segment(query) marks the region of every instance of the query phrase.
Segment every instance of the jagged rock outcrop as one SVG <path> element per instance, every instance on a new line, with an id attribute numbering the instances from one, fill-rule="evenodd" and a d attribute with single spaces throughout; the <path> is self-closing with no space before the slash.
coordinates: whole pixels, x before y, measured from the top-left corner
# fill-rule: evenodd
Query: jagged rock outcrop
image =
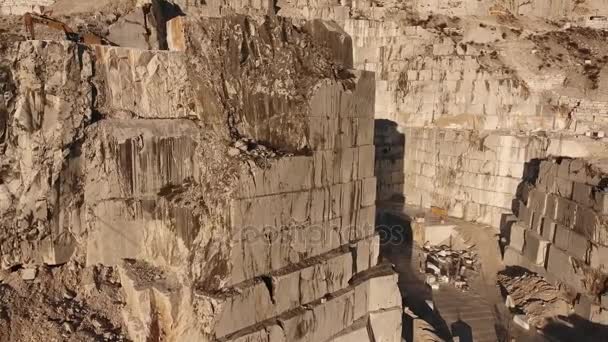
<path id="1" fill-rule="evenodd" d="M 4 86 L 10 89 L 6 97 L 8 101 L 4 115 L 7 125 L 3 146 L 2 173 L 3 202 L 2 227 L 14 227 L 2 230 L 2 268 L 8 268 L 18 264 L 33 262 L 61 263 L 68 260 L 75 236 L 69 233 L 65 236 L 63 226 L 70 225 L 71 211 L 78 206 L 78 193 L 76 156 L 80 153 L 77 142 L 83 139 L 86 125 L 91 121 L 93 113 L 93 67 L 91 54 L 75 45 L 38 41 L 18 44 L 14 48 L 13 66 L 8 68 L 9 76 L 6 81 L 13 86 Z M 55 251 L 56 244 L 65 246 L 61 252 Z"/>
<path id="2" fill-rule="evenodd" d="M 374 73 L 345 68 L 352 56 L 325 42 L 335 39 L 335 27 L 318 22 L 300 24 L 284 18 L 268 17 L 259 22 L 243 15 L 211 19 L 180 17 L 168 24 L 168 45 L 178 51 L 150 51 L 126 47 L 88 46 L 56 41 L 25 41 L 14 44 L 2 61 L 2 88 L 9 90 L 2 111 L 3 130 L 0 193 L 0 247 L 4 284 L 0 286 L 0 295 L 37 288 L 43 301 L 31 308 L 45 322 L 58 315 L 44 303 L 60 300 L 79 305 L 79 314 L 44 323 L 51 336 L 70 339 L 83 334 L 99 334 L 110 340 L 217 341 L 327 341 L 343 339 L 356 331 L 361 341 L 399 341 L 401 333 L 401 299 L 392 267 L 378 264 L 379 240 L 375 233 L 374 120 Z M 8 340 L 34 340 L 43 332 L 29 326 L 19 307 L 27 301 L 17 296 L 3 306 L 1 324 L 8 332 Z M 66 283 L 67 298 L 39 287 L 46 284 L 64 284 L 59 275 L 69 268 L 76 280 L 94 273 L 94 283 Z M 99 322 L 85 319 L 87 313 L 100 317 Z M 112 294 L 113 302 L 102 299 Z"/>

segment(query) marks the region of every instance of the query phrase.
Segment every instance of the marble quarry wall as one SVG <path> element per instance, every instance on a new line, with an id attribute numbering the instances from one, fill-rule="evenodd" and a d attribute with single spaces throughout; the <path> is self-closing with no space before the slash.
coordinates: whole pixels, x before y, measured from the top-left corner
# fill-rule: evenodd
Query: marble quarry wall
<path id="1" fill-rule="evenodd" d="M 453 16 L 486 15 L 492 11 L 508 10 L 515 15 L 519 15 L 534 16 L 548 18 L 583 18 L 587 16 L 595 15 L 596 10 L 605 13 L 604 3 L 601 0 L 580 2 L 570 0 L 550 1 L 539 0 L 527 1 L 518 0 L 514 1 L 510 0 L 490 1 L 472 1 L 468 0 L 460 1 L 436 0 L 417 0 L 413 2 L 413 8 L 422 13 L 432 13 L 449 15 Z"/>
<path id="2" fill-rule="evenodd" d="M 456 135 L 468 136 L 474 130 L 481 136 L 496 134 L 506 138 L 502 149 L 520 150 L 521 132 L 544 131 L 562 131 L 573 137 L 605 130 L 607 103 L 602 71 L 596 74 L 595 67 L 588 67 L 582 73 L 588 73 L 590 91 L 580 92 L 588 85 L 575 85 L 571 80 L 582 72 L 569 70 L 564 58 L 585 65 L 595 65 L 594 58 L 584 54 L 599 42 L 589 32 L 574 29 L 569 36 L 552 32 L 531 36 L 523 32 L 536 29 L 535 16 L 546 18 L 562 18 L 574 25 L 589 26 L 590 14 L 604 10 L 600 2 L 507 2 L 499 4 L 475 1 L 447 2 L 384 2 L 381 7 L 360 0 L 348 3 L 279 1 L 276 6 L 279 14 L 297 18 L 319 18 L 335 20 L 352 39 L 353 67 L 376 73 L 376 97 L 375 118 L 395 122 L 397 133 L 388 132 L 383 134 L 377 129 L 377 151 L 392 150 L 389 154 L 377 153 L 378 198 L 405 198 L 408 203 L 444 206 L 458 217 L 472 217 L 481 222 L 496 224 L 503 210 L 511 210 L 507 195 L 516 193 L 516 186 L 502 187 L 495 193 L 494 180 L 482 181 L 477 177 L 464 177 L 460 181 L 465 188 L 481 190 L 458 196 L 460 204 L 441 198 L 453 195 L 454 190 L 438 189 L 451 181 L 428 168 L 420 169 L 416 163 L 435 163 L 412 152 L 409 159 L 406 152 L 424 148 L 429 153 L 456 157 L 462 155 L 440 139 L 418 141 L 419 136 L 428 136 L 427 130 L 454 130 Z M 501 152 L 489 159 L 489 163 L 505 157 L 491 176 L 513 178 L 504 182 L 515 185 L 524 169 L 514 170 L 538 153 L 534 152 L 514 155 Z M 211 13 L 210 7 L 241 11 L 240 6 L 223 4 L 193 6 L 188 7 Z M 390 143 L 385 136 L 402 134 L 404 138 L 394 140 L 398 145 L 379 147 Z M 470 150 L 470 142 L 466 139 L 456 150 Z M 600 60 L 597 70 L 604 70 L 604 61 Z M 441 14 L 461 17 L 444 19 Z M 394 153 L 402 150 L 405 155 L 399 156 Z M 464 204 L 470 208 L 465 216 Z M 381 124 L 393 130 L 394 125 Z"/>
<path id="3" fill-rule="evenodd" d="M 572 0 L 549 1 L 545 0 L 519 1 L 506 0 L 494 1 L 485 0 L 481 1 L 475 0 L 450 1 L 444 0 L 378 1 L 362 0 L 340 1 L 318 0 L 311 1 L 281 0 L 274 2 L 263 0 L 249 0 L 229 1 L 215 0 L 202 2 L 195 0 L 175 0 L 181 7 L 187 10 L 199 9 L 210 15 L 218 15 L 229 12 L 265 13 L 269 10 L 290 17 L 300 17 L 309 19 L 318 18 L 331 19 L 340 22 L 357 15 L 362 14 L 373 20 L 383 19 L 388 14 L 392 14 L 396 10 L 404 10 L 422 15 L 437 14 L 452 16 L 483 16 L 493 13 L 508 11 L 516 15 L 522 15 L 556 19 L 566 18 L 579 21 L 589 20 L 591 16 L 608 14 L 604 0 L 589 0 L 584 2 Z"/>
<path id="4" fill-rule="evenodd" d="M 574 30 L 566 48 L 557 54 L 553 50 L 565 36 L 548 34 L 542 38 L 522 38 L 518 30 L 491 19 L 470 20 L 466 18 L 431 20 L 419 25 L 413 20 L 386 18 L 382 21 L 367 18 L 352 18 L 344 21 L 344 28 L 352 37 L 354 67 L 376 71 L 376 118 L 395 123 L 384 135 L 404 135 L 389 149 L 403 151 L 403 155 L 390 157 L 393 162 L 377 159 L 378 181 L 378 199 L 403 197 L 407 204 L 444 207 L 454 216 L 499 227 L 502 215 L 512 210 L 511 201 L 524 172 L 524 164 L 534 158 L 556 155 L 571 156 L 569 148 L 559 151 L 549 147 L 555 140 L 575 140 L 582 135 L 604 136 L 608 104 L 604 78 L 589 87 L 595 89 L 584 93 L 575 90 L 569 82 L 577 74 L 559 63 L 559 54 L 570 54 L 573 59 L 582 58 L 578 51 L 588 51 L 582 45 L 600 43 L 592 39 L 587 42 L 584 37 L 593 37 L 591 32 Z M 551 63 L 560 65 L 547 72 L 542 69 Z M 580 65 L 594 63 L 585 56 Z M 602 76 L 608 69 L 602 61 Z M 400 166 L 394 160 L 404 160 Z M 592 152 L 576 151 L 587 155 Z M 595 145 L 590 139 L 587 145 Z"/>
<path id="5" fill-rule="evenodd" d="M 374 119 L 375 74 L 347 68 L 336 60 L 352 57 L 323 49 L 324 40 L 337 39 L 321 25 L 302 29 L 287 18 L 268 18 L 260 23 L 241 15 L 215 19 L 179 18 L 169 25 L 172 51 L 101 46 L 89 47 L 61 41 L 28 41 L 15 43 L 2 58 L 2 88 L 8 91 L 0 109 L 3 126 L 0 195 L 1 227 L 0 243 L 1 279 L 11 285 L 0 290 L 33 292 L 40 297 L 12 294 L 6 304 L 13 321 L 30 296 L 39 302 L 62 302 L 53 306 L 27 305 L 32 312 L 51 316 L 77 301 L 80 309 L 69 324 L 70 334 L 86 338 L 182 341 L 400 341 L 402 309 L 396 274 L 389 265 L 378 265 L 379 239 L 375 232 Z M 62 339 L 66 325 L 49 319 L 44 329 L 13 324 L 0 317 L 1 337 Z M 69 295 L 37 288 L 54 286 L 69 287 Z M 58 280 L 67 271 L 74 284 Z M 70 265 L 47 271 L 49 266 Z"/>
<path id="6" fill-rule="evenodd" d="M 27 12 L 40 12 L 43 7 L 52 5 L 56 0 L 0 0 L 0 15 L 21 15 Z"/>
<path id="7" fill-rule="evenodd" d="M 562 175 L 551 186 L 538 184 L 533 170 L 538 160 L 556 157 L 538 165 L 559 169 L 572 158 L 594 159 L 605 154 L 604 136 L 608 126 L 608 31 L 603 31 L 606 0 L 461 1 L 425 0 L 407 1 L 175 0 L 180 16 L 163 25 L 148 26 L 152 17 L 138 10 L 110 21 L 108 35 L 123 47 L 84 47 L 62 42 L 17 42 L 1 51 L 0 80 L 5 97 L 0 102 L 0 152 L 0 217 L 2 225 L 16 228 L 1 231 L 1 280 L 18 272 L 24 280 L 45 276 L 43 265 L 71 264 L 70 271 L 87 286 L 74 290 L 99 305 L 81 311 L 104 317 L 104 325 L 86 321 L 99 336 L 109 332 L 141 341 L 153 338 L 229 341 L 398 341 L 401 324 L 401 300 L 392 269 L 378 264 L 379 239 L 374 230 L 376 201 L 398 201 L 417 206 L 445 208 L 451 216 L 499 227 L 518 215 L 509 254 L 521 264 L 540 252 L 528 251 L 544 244 L 556 255 L 573 255 L 592 269 L 591 252 L 603 246 L 597 235 L 578 232 L 573 218 L 551 216 L 526 196 L 541 191 L 546 198 L 567 200 L 564 213 L 601 216 L 597 208 L 574 199 L 575 184 L 596 194 L 602 186 Z M 0 1 L 0 13 L 16 14 L 50 2 Z M 552 221 L 571 230 L 558 244 L 555 233 L 542 243 L 544 223 Z M 114 291 L 117 283 L 125 292 L 116 305 L 103 302 L 99 293 Z M 577 280 L 561 279 L 589 298 L 593 294 Z M 588 245 L 585 253 L 570 250 L 570 244 Z M 25 296 L 13 296 L 17 308 Z"/>
<path id="8" fill-rule="evenodd" d="M 553 70 L 544 73 L 541 67 L 534 70 L 532 65 L 523 65 L 517 55 L 524 52 L 531 61 L 551 59 L 551 55 L 538 57 L 534 44 L 518 42 L 518 31 L 507 26 L 490 24 L 482 20 L 478 22 L 463 22 L 453 25 L 447 19 L 438 23 L 414 26 L 403 20 L 389 20 L 379 21 L 350 19 L 345 21 L 344 28 L 353 38 L 354 64 L 357 68 L 376 71 L 377 87 L 376 117 L 394 121 L 403 126 L 434 126 L 459 129 L 494 130 L 499 129 L 531 131 L 535 129 L 575 131 L 582 134 L 591 129 L 605 129 L 606 112 L 608 108 L 605 91 L 595 96 L 587 96 L 571 91 L 565 81 L 571 74 L 566 70 Z M 543 39 L 552 40 L 558 38 L 552 34 Z M 547 48 L 541 42 L 538 49 Z"/>
<path id="9" fill-rule="evenodd" d="M 506 216 L 515 208 L 513 201 L 520 189 L 520 183 L 530 177 L 527 171 L 527 166 L 531 161 L 552 156 L 587 157 L 601 154 L 604 147 L 592 138 L 555 135 L 520 134 L 515 135 L 510 132 L 461 130 L 432 128 L 405 128 L 404 133 L 406 140 L 404 159 L 404 177 L 394 176 L 393 193 L 404 193 L 406 203 L 424 207 L 437 206 L 448 210 L 449 215 L 467 220 L 499 227 Z"/>
<path id="10" fill-rule="evenodd" d="M 328 1 L 279 1 L 272 7 L 266 3 L 236 2 L 208 2 L 200 5 L 192 1 L 184 1 L 181 6 L 186 10 L 213 16 L 231 12 L 275 13 L 294 18 L 334 20 L 351 39 L 354 68 L 376 72 L 375 119 L 394 121 L 405 143 L 396 138 L 396 146 L 377 147 L 377 152 L 390 148 L 392 152 L 385 154 L 377 153 L 378 198 L 409 198 L 423 205 L 444 205 L 459 217 L 481 217 L 479 221 L 494 224 L 504 209 L 511 210 L 507 199 L 487 203 L 486 197 L 493 192 L 493 180 L 480 187 L 479 179 L 465 176 L 463 187 L 483 190 L 460 196 L 462 204 L 447 203 L 437 195 L 420 195 L 422 183 L 430 192 L 447 196 L 452 190 L 429 189 L 444 185 L 446 178 L 420 169 L 406 156 L 396 156 L 394 151 L 417 150 L 417 137 L 434 127 L 441 130 L 452 129 L 467 136 L 471 130 L 480 131 L 482 136 L 497 131 L 500 136 L 511 136 L 508 141 L 520 141 L 520 132 L 544 131 L 562 131 L 572 136 L 590 134 L 608 129 L 607 72 L 604 48 L 600 46 L 604 32 L 594 38 L 595 33 L 585 31 L 584 27 L 601 28 L 602 16 L 606 10 L 605 1 L 444 1 L 384 1 L 380 3 L 367 1 L 334 2 Z M 441 155 L 461 155 L 438 142 L 430 147 Z M 503 170 L 501 165 L 493 176 L 524 172 L 511 166 Z M 503 188 L 494 197 L 500 198 L 515 193 L 517 187 Z M 568 27 L 565 34 L 558 25 L 547 26 L 545 19 L 559 20 Z M 510 163 L 521 166 L 526 161 L 520 156 L 505 159 L 503 164 Z M 381 134 L 376 129 L 378 144 L 391 144 L 384 138 L 392 133 Z M 492 209 L 467 210 L 470 214 L 464 215 L 464 204 L 471 207 L 485 206 Z M 516 143 L 503 148 L 516 150 L 522 147 Z M 508 183 L 516 185 L 518 177 L 514 175 Z M 571 65 L 584 66 L 572 71 Z"/>
<path id="11" fill-rule="evenodd" d="M 481 135 L 475 131 L 462 131 L 446 129 L 423 129 L 409 128 L 405 131 L 408 141 L 405 151 L 405 174 L 403 180 L 403 190 L 406 203 L 426 207 L 435 206 L 447 209 L 449 215 L 498 227 L 504 214 L 510 212 L 515 194 L 523 176 L 524 165 L 530 159 L 545 156 L 548 143 L 546 139 L 530 136 L 512 136 L 508 134 L 488 133 Z"/>
<path id="12" fill-rule="evenodd" d="M 550 128 L 555 124 L 551 118 L 543 118 L 540 112 L 538 99 L 531 95 L 525 84 L 505 70 L 486 70 L 479 61 L 480 51 L 476 46 L 463 43 L 458 44 L 448 37 L 443 37 L 421 26 L 407 26 L 397 21 L 371 22 L 364 20 L 349 20 L 344 29 L 352 35 L 355 49 L 354 63 L 357 67 L 375 71 L 377 75 L 377 117 L 393 120 L 404 126 L 415 126 L 436 125 L 442 127 L 454 126 L 475 129 L 492 129 L 517 127 L 525 129 L 546 125 Z"/>
<path id="13" fill-rule="evenodd" d="M 516 200 L 517 205 L 516 216 L 509 219 L 509 224 L 505 225 L 509 238 L 508 245 L 505 250 L 505 263 L 513 265 L 521 265 L 544 276 L 550 281 L 557 285 L 561 284 L 573 294 L 581 294 L 576 301 L 575 309 L 578 314 L 585 318 L 598 323 L 607 324 L 608 299 L 605 294 L 605 271 L 608 253 L 608 234 L 605 223 L 607 212 L 606 201 L 608 194 L 606 190 L 606 160 L 593 160 L 562 158 L 553 158 L 539 161 L 532 167 L 534 175 L 529 181 L 522 184 Z"/>
<path id="14" fill-rule="evenodd" d="M 514 134 L 508 131 L 482 131 L 433 128 L 399 128 L 397 124 L 389 120 L 376 120 L 376 174 L 378 187 L 377 200 L 382 201 L 400 200 L 410 205 L 425 207 L 435 206 L 447 209 L 450 216 L 499 227 L 506 217 L 517 207 L 513 200 L 520 191 L 521 183 L 530 177 L 526 168 L 532 161 L 550 156 L 563 156 L 577 158 L 591 158 L 603 155 L 604 145 L 591 137 L 554 134 Z"/>

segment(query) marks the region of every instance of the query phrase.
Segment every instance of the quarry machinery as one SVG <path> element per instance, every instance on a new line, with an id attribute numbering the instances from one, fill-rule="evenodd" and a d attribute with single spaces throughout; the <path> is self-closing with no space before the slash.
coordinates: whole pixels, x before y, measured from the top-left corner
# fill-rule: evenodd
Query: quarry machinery
<path id="1" fill-rule="evenodd" d="M 93 33 L 80 33 L 75 31 L 66 24 L 60 21 L 41 14 L 29 13 L 25 13 L 23 17 L 25 27 L 31 39 L 35 39 L 35 35 L 34 24 L 40 24 L 59 31 L 63 31 L 65 33 L 66 39 L 78 43 L 83 43 L 89 45 L 95 44 L 104 45 L 116 45 L 108 40 Z"/>

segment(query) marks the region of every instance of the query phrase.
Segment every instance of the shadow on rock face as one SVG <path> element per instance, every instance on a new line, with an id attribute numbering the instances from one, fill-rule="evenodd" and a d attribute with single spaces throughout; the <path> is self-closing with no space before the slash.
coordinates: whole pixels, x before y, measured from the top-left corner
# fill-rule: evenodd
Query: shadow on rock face
<path id="1" fill-rule="evenodd" d="M 552 319 L 542 330 L 543 334 L 553 339 L 564 342 L 585 342 L 606 341 L 608 338 L 608 326 L 592 322 L 591 322 L 576 314 L 573 314 L 568 316 L 561 316 L 556 319 Z"/>
<path id="2" fill-rule="evenodd" d="M 405 195 L 403 191 L 404 179 L 405 135 L 398 131 L 398 125 L 396 122 L 384 119 L 376 119 L 374 127 L 374 143 L 376 147 L 375 166 L 375 175 L 377 179 L 377 198 L 380 202 L 385 201 L 404 203 Z"/>
<path id="3" fill-rule="evenodd" d="M 395 269 L 399 275 L 399 287 L 403 300 L 403 307 L 412 311 L 418 318 L 427 322 L 433 333 L 445 340 L 450 340 L 450 329 L 438 313 L 429 307 L 426 300 L 432 300 L 431 290 L 419 276 L 418 270 L 414 266 L 421 258 L 413 247 L 412 234 L 409 219 L 391 213 L 378 206 L 376 221 L 376 230 L 380 237 L 380 256 L 382 261 L 387 261 L 393 264 Z M 402 337 L 407 341 L 414 341 L 417 337 L 413 335 L 414 325 L 410 316 L 403 314 L 403 324 Z"/>
<path id="4" fill-rule="evenodd" d="M 472 329 L 470 325 L 465 322 L 461 320 L 457 320 L 459 321 L 455 322 L 451 325 L 452 335 L 455 337 L 459 337 L 459 341 L 462 342 L 473 342 Z"/>

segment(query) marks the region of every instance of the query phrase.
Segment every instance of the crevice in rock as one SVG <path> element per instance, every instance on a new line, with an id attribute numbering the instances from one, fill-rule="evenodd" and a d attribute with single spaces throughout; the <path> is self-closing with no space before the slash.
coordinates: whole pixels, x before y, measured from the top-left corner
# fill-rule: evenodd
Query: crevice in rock
<path id="1" fill-rule="evenodd" d="M 366 328 L 368 336 L 368 337 L 370 340 L 370 342 L 376 342 L 375 336 L 371 325 L 369 321 L 369 313 L 367 316 L 367 321 Z"/>
<path id="2" fill-rule="evenodd" d="M 271 276 L 267 275 L 263 275 L 261 276 L 260 277 L 261 281 L 263 281 L 265 285 L 268 290 L 270 298 L 272 302 L 272 303 L 276 303 L 274 292 L 275 291 L 273 281 Z"/>
<path id="3" fill-rule="evenodd" d="M 164 50 L 168 50 L 167 33 L 167 22 L 172 19 L 179 16 L 185 16 L 185 14 L 179 6 L 179 5 L 163 0 L 152 0 L 150 13 L 153 15 L 149 16 L 154 20 L 149 24 L 156 26 L 156 29 L 158 36 L 159 49 Z"/>
<path id="4" fill-rule="evenodd" d="M 353 262 L 352 265 L 352 274 L 357 274 L 357 247 L 355 244 L 351 244 L 349 247 L 352 257 Z"/>

